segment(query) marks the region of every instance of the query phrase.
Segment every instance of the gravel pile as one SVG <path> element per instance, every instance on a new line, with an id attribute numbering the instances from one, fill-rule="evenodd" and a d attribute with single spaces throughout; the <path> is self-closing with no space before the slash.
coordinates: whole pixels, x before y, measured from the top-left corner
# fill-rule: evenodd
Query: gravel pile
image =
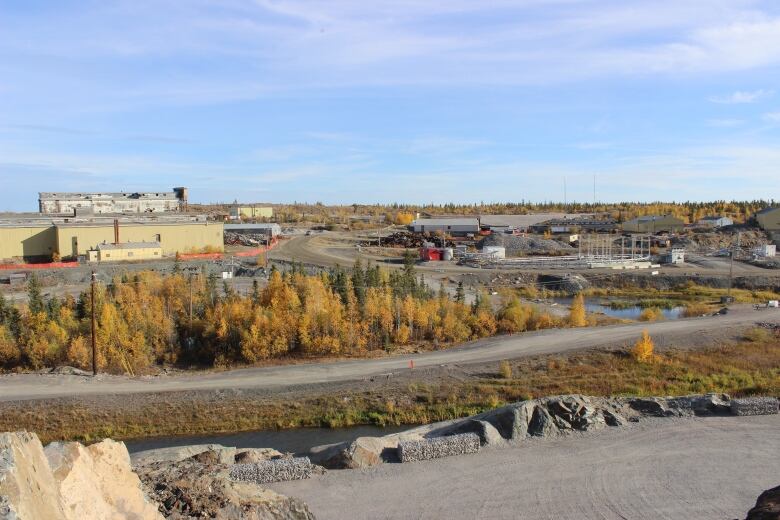
<path id="1" fill-rule="evenodd" d="M 403 441 L 398 444 L 398 454 L 399 458 L 402 463 L 426 460 L 469 453 L 475 453 L 479 451 L 480 447 L 480 437 L 474 433 L 465 433 L 456 435 L 419 440 L 420 441 Z"/>
<path id="2" fill-rule="evenodd" d="M 486 237 L 482 243 L 482 247 L 489 246 L 501 246 L 505 247 L 507 255 L 512 256 L 537 255 L 554 255 L 569 254 L 575 251 L 575 248 L 565 243 L 554 240 L 536 237 L 525 237 L 506 234 L 493 234 Z"/>
<path id="3" fill-rule="evenodd" d="M 731 413 L 738 416 L 755 415 L 766 415 L 777 414 L 780 412 L 778 399 L 773 397 L 750 397 L 752 398 L 733 399 L 731 402 Z"/>
<path id="4" fill-rule="evenodd" d="M 294 458 L 270 460 L 257 463 L 235 464 L 230 468 L 230 477 L 234 480 L 264 484 L 268 483 L 285 481 L 307 479 L 311 477 L 313 470 L 313 465 L 308 457 L 302 457 L 298 458 Z"/>

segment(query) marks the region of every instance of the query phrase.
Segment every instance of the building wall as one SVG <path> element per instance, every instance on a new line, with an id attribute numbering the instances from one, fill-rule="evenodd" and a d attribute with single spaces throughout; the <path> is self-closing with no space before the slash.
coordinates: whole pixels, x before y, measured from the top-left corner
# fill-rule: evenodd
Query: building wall
<path id="1" fill-rule="evenodd" d="M 0 227 L 0 259 L 24 258 L 29 259 L 33 259 L 50 258 L 52 254 L 56 252 L 56 233 L 54 227 L 50 226 L 20 227 Z"/>
<path id="2" fill-rule="evenodd" d="M 145 193 L 136 199 L 129 194 L 73 194 L 63 193 L 52 196 L 41 194 L 39 201 L 39 211 L 44 214 L 71 214 L 77 209 L 89 209 L 96 214 L 117 213 L 155 213 L 180 211 L 182 203 L 186 201 L 177 199 L 175 193 Z M 186 190 L 179 195 L 186 197 Z"/>
<path id="3" fill-rule="evenodd" d="M 97 257 L 100 262 L 125 261 L 159 259 L 162 255 L 162 248 L 140 247 L 138 248 L 123 248 L 99 249 Z"/>
<path id="4" fill-rule="evenodd" d="M 780 231 L 780 208 L 761 214 L 757 215 L 756 218 L 759 224 L 764 230 L 771 231 Z"/>
<path id="5" fill-rule="evenodd" d="M 678 219 L 671 217 L 662 217 L 664 218 L 659 218 L 654 221 L 639 221 L 636 219 L 623 223 L 623 231 L 642 233 L 648 233 L 664 231 L 677 231 L 684 228 L 684 223 Z"/>
<path id="6" fill-rule="evenodd" d="M 238 218 L 273 218 L 273 207 L 256 207 L 248 206 L 246 207 L 239 207 L 231 209 L 231 216 Z"/>
<path id="7" fill-rule="evenodd" d="M 119 236 L 121 242 L 154 242 L 159 240 L 164 255 L 202 250 L 206 248 L 222 251 L 224 243 L 224 235 L 223 224 L 218 222 L 192 222 L 190 223 L 164 224 L 120 224 Z M 57 247 L 62 257 L 85 254 L 90 249 L 103 242 L 110 243 L 114 242 L 114 230 L 112 224 L 96 226 L 57 226 Z"/>

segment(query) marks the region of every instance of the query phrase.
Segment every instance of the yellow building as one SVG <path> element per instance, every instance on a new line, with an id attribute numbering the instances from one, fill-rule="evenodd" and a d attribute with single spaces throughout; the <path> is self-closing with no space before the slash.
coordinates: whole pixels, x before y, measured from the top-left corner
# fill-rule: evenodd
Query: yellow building
<path id="1" fill-rule="evenodd" d="M 230 215 L 231 219 L 256 218 L 273 218 L 273 208 L 266 206 L 233 206 L 230 211 Z"/>
<path id="2" fill-rule="evenodd" d="M 126 242 L 128 243 L 109 244 L 99 244 L 95 249 L 88 251 L 88 260 L 91 262 L 108 262 L 123 261 L 146 260 L 158 259 L 162 257 L 162 249 L 159 243 L 155 242 Z"/>
<path id="3" fill-rule="evenodd" d="M 119 242 L 159 242 L 163 255 L 172 255 L 176 253 L 197 252 L 205 250 L 222 252 L 224 243 L 224 223 L 201 221 L 197 222 L 165 221 L 147 223 L 133 221 L 119 223 Z M 113 224 L 83 222 L 79 223 L 65 223 L 56 226 L 57 234 L 57 249 L 62 257 L 73 257 L 86 254 L 90 249 L 96 248 L 98 244 L 115 242 L 114 229 Z"/>
<path id="4" fill-rule="evenodd" d="M 49 259 L 56 251 L 56 231 L 51 223 L 37 223 L 33 222 L 17 225 L 5 222 L 0 224 L 0 260 L 16 258 L 39 259 Z"/>
<path id="5" fill-rule="evenodd" d="M 222 222 L 207 221 L 204 217 L 180 216 L 168 218 L 158 217 L 137 217 L 45 218 L 20 215 L 0 218 L 0 260 L 22 259 L 30 261 L 47 260 L 58 254 L 62 259 L 85 255 L 100 244 L 135 242 L 140 243 L 159 243 L 162 255 L 173 255 L 177 253 L 212 251 L 223 251 L 224 237 L 224 226 Z M 115 230 L 115 220 L 118 224 Z"/>

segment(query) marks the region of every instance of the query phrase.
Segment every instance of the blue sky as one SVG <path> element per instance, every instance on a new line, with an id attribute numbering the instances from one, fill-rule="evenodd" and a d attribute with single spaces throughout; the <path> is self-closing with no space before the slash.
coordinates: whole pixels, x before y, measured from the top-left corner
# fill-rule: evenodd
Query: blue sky
<path id="1" fill-rule="evenodd" d="M 569 200 L 591 201 L 595 175 L 598 200 L 688 200 L 780 198 L 780 3 L 755 0 L 502 0 L 394 1 L 174 0 L 4 0 L 0 10 L 0 210 L 35 211 L 38 191 L 157 190 L 186 184 L 194 201 L 455 202 L 562 200 L 565 177 Z"/>

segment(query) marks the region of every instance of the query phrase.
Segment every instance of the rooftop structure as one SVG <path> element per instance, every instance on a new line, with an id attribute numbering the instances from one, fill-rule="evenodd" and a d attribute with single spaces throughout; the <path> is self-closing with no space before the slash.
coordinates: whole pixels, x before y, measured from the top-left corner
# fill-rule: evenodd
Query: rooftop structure
<path id="1" fill-rule="evenodd" d="M 127 213 L 155 213 L 178 212 L 186 210 L 188 194 L 187 188 L 178 187 L 169 192 L 103 192 L 81 193 L 43 192 L 39 193 L 39 210 L 41 214 L 54 215 L 60 215 L 69 214 L 73 215 L 94 213 L 99 214 L 114 213 L 118 214 Z"/>

